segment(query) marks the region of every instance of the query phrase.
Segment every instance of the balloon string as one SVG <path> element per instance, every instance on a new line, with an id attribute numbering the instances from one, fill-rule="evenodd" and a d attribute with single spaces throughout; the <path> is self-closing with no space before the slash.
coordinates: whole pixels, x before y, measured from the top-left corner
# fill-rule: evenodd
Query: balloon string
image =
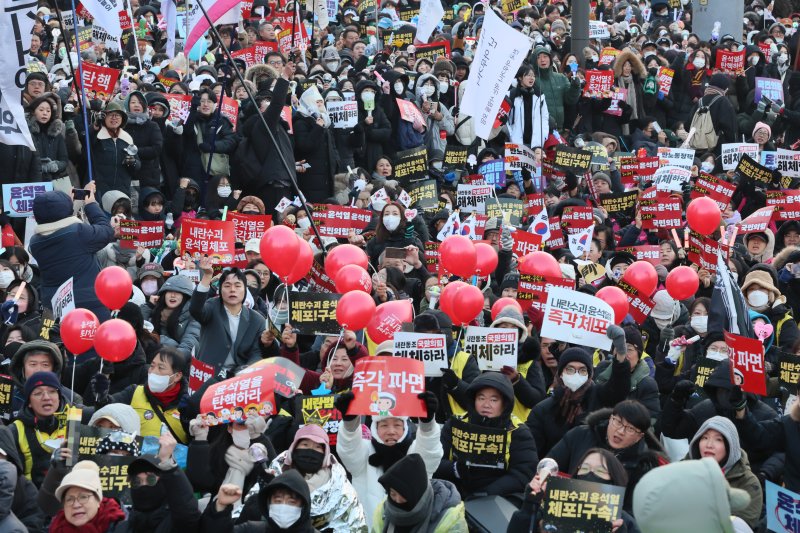
<path id="1" fill-rule="evenodd" d="M 457 350 L 460 350 L 460 344 L 461 338 L 464 328 L 463 324 L 459 329 L 459 332 L 456 340 L 456 344 Z"/>
<path id="2" fill-rule="evenodd" d="M 75 381 L 75 377 L 77 361 L 77 356 L 73 353 L 73 366 L 71 376 L 71 387 L 70 391 L 71 395 L 70 400 L 70 404 L 74 406 L 74 399 Z"/>
<path id="3" fill-rule="evenodd" d="M 329 352 L 329 357 L 327 358 L 325 371 L 331 370 L 330 369 L 331 362 L 343 338 L 346 328 L 343 326 L 337 338 L 337 341 L 332 352 Z"/>
<path id="4" fill-rule="evenodd" d="M 111 317 L 116 319 L 120 311 L 119 309 L 117 310 L 115 310 L 111 311 Z"/>

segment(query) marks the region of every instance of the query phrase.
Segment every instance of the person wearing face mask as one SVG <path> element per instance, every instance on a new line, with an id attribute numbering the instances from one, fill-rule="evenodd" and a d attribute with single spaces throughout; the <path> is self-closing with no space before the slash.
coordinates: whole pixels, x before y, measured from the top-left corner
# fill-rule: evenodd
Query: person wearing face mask
<path id="1" fill-rule="evenodd" d="M 549 120 L 548 103 L 537 86 L 535 70 L 532 66 L 524 64 L 518 71 L 516 76 L 517 84 L 510 94 L 512 105 L 506 125 L 508 129 L 510 143 L 523 144 L 529 147 L 543 146 L 549 134 Z"/>
<path id="2" fill-rule="evenodd" d="M 688 309 L 689 317 L 689 324 L 675 328 L 675 337 L 689 339 L 699 335 L 699 340 L 689 345 L 677 344 L 671 345 L 663 361 L 656 363 L 655 378 L 661 393 L 666 396 L 671 392 L 677 382 L 686 379 L 691 379 L 697 365 L 704 355 L 705 340 L 709 333 L 708 328 L 709 310 L 712 302 L 709 297 L 699 297 L 694 300 Z"/>
<path id="3" fill-rule="evenodd" d="M 355 134 L 362 136 L 354 154 L 355 161 L 358 166 L 367 169 L 375 168 L 376 163 L 385 152 L 392 136 L 392 127 L 384 111 L 384 107 L 379 103 L 380 88 L 372 80 L 361 80 L 356 84 L 355 94 L 358 105 L 358 122 L 354 130 Z"/>
<path id="4" fill-rule="evenodd" d="M 748 307 L 752 310 L 767 316 L 770 323 L 774 325 L 775 343 L 779 349 L 788 350 L 800 339 L 800 332 L 794 319 L 786 303 L 786 297 L 777 289 L 772 273 L 758 267 L 754 267 L 747 275 L 742 286 L 742 292 L 745 296 Z"/>
<path id="5" fill-rule="evenodd" d="M 230 177 L 226 176 L 215 176 L 209 180 L 204 205 L 206 210 L 209 214 L 209 218 L 219 218 L 224 210 L 232 211 L 237 208 L 242 191 L 233 189 Z"/>
<path id="6" fill-rule="evenodd" d="M 628 474 L 619 459 L 610 451 L 603 448 L 590 448 L 581 460 L 577 462 L 575 469 L 568 474 L 573 479 L 623 487 L 628 485 Z M 525 498 L 520 509 L 512 515 L 507 532 L 512 533 L 524 532 L 529 533 L 538 532 L 543 509 L 542 503 L 548 482 L 538 473 L 525 488 Z M 635 521 L 628 511 L 622 510 L 620 519 L 612 521 L 612 531 L 631 533 L 638 531 Z"/>
<path id="7" fill-rule="evenodd" d="M 25 288 L 20 294 L 16 304 L 16 309 L 9 307 L 0 312 L 3 322 L 0 326 L 0 336 L 4 336 L 10 328 L 17 326 L 39 333 L 42 325 L 41 315 L 39 311 L 39 299 L 38 292 L 32 284 L 25 282 Z M 5 298 L 5 302 L 13 301 L 16 294 L 23 281 L 21 280 L 14 280 L 8 287 Z"/>
<path id="8" fill-rule="evenodd" d="M 416 100 L 410 97 L 409 86 L 410 81 L 408 75 L 390 69 L 384 75 L 384 79 L 388 87 L 388 94 L 380 100 L 384 112 L 391 125 L 393 134 L 391 140 L 386 147 L 388 156 L 393 157 L 396 152 L 416 147 L 425 144 L 425 122 L 413 123 L 403 120 L 396 99 L 408 100 L 412 102 Z M 385 85 L 383 91 L 387 90 Z"/>
<path id="9" fill-rule="evenodd" d="M 435 150 L 445 151 L 447 144 L 446 136 L 451 135 L 455 132 L 455 126 L 452 115 L 445 105 L 440 102 L 439 81 L 433 74 L 428 73 L 418 77 L 415 84 L 416 104 L 426 118 L 425 145 L 429 153 Z"/>
<path id="10" fill-rule="evenodd" d="M 128 116 L 128 121 L 124 129 L 131 137 L 138 150 L 138 156 L 141 161 L 141 166 L 136 175 L 139 180 L 141 187 L 159 187 L 161 180 L 160 158 L 163 147 L 163 139 L 161 130 L 158 124 L 151 120 L 147 101 L 143 93 L 139 91 L 133 91 L 126 98 L 125 105 Z"/>
<path id="11" fill-rule="evenodd" d="M 778 273 L 778 282 L 777 287 L 786 298 L 787 302 L 787 306 L 791 308 L 793 316 L 800 316 L 800 282 L 800 277 L 795 276 L 795 264 L 800 263 L 800 247 L 792 245 L 786 247 L 776 255 L 772 264 L 776 269 Z M 787 237 L 794 232 L 794 227 L 800 227 L 799 223 L 792 221 L 783 223 L 778 233 L 780 239 L 784 227 L 788 224 L 789 226 L 784 233 Z"/>
<path id="12" fill-rule="evenodd" d="M 335 150 L 336 145 L 331 126 L 331 121 L 325 106 L 323 98 L 318 89 L 312 85 L 301 95 L 299 108 L 293 123 L 295 145 L 294 150 L 296 160 L 305 160 L 310 167 L 298 176 L 298 184 L 309 202 L 323 202 L 333 194 L 333 174 L 339 170 L 339 161 Z"/>
<path id="13" fill-rule="evenodd" d="M 650 314 L 642 325 L 642 330 L 647 336 L 647 341 L 644 346 L 644 351 L 651 355 L 654 361 L 661 361 L 669 351 L 671 342 L 676 338 L 674 328 L 688 323 L 689 319 L 688 311 L 682 303 L 673 299 L 666 290 L 659 290 L 652 297 L 655 304 Z"/>
<path id="14" fill-rule="evenodd" d="M 337 155 L 339 161 L 337 169 L 338 172 L 346 172 L 348 167 L 355 168 L 354 153 L 362 139 L 355 131 L 353 127 L 331 127 L 332 135 L 335 144 L 334 149 Z M 337 88 L 330 88 L 323 93 L 323 97 L 327 108 L 329 104 L 335 105 L 339 102 L 343 102 L 345 99 L 341 90 Z M 340 192 L 341 185 L 335 188 L 335 192 Z"/>
<path id="15" fill-rule="evenodd" d="M 367 243 L 366 250 L 371 262 L 377 265 L 381 255 L 387 247 L 402 248 L 411 245 L 416 246 L 418 250 L 424 250 L 424 246 L 414 234 L 412 227 L 408 225 L 405 216 L 405 208 L 400 202 L 391 202 L 384 206 L 377 224 L 375 237 Z"/>
<path id="16" fill-rule="evenodd" d="M 174 202 L 167 202 L 165 196 L 157 188 L 145 187 L 140 190 L 139 197 L 139 209 L 137 215 L 137 219 L 145 221 L 165 221 L 168 213 L 172 214 L 173 220 L 180 217 L 181 213 L 181 207 Z M 116 213 L 111 211 L 112 215 Z M 111 193 L 106 194 L 108 197 Z"/>
<path id="17" fill-rule="evenodd" d="M 189 311 L 189 303 L 195 286 L 187 277 L 178 275 L 168 278 L 157 291 L 155 303 L 149 302 L 141 306 L 143 319 L 149 321 L 153 326 L 153 331 L 158 334 L 161 345 L 173 347 L 187 355 L 196 351 L 199 347 L 200 325 L 191 315 Z"/>
<path id="18" fill-rule="evenodd" d="M 271 463 L 270 468 L 276 472 L 285 473 L 291 470 L 297 471 L 307 483 L 311 496 L 310 517 L 321 531 L 331 531 L 335 533 L 366 533 L 368 529 L 363 508 L 353 486 L 347 478 L 347 472 L 331 452 L 328 435 L 320 426 L 309 424 L 298 430 L 291 445 L 288 450 L 278 455 Z"/>
<path id="19" fill-rule="evenodd" d="M 685 56 L 679 55 L 674 66 L 675 73 L 673 83 L 676 87 L 674 92 L 676 99 L 676 106 L 675 111 L 678 115 L 677 119 L 689 125 L 693 116 L 691 112 L 693 106 L 703 95 L 705 87 L 712 74 L 712 63 L 703 50 L 698 50 Z"/>

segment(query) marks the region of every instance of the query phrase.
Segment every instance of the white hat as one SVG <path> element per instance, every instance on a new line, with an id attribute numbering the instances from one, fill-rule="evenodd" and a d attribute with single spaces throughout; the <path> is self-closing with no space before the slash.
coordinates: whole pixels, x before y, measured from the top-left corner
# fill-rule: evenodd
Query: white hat
<path id="1" fill-rule="evenodd" d="M 73 467 L 72 471 L 65 476 L 58 487 L 55 491 L 55 495 L 58 500 L 62 501 L 65 492 L 72 487 L 79 487 L 94 493 L 99 500 L 103 499 L 102 487 L 99 474 L 99 468 L 97 464 L 89 460 L 84 460 L 79 462 Z"/>
<path id="2" fill-rule="evenodd" d="M 245 252 L 251 252 L 260 253 L 260 239 L 256 238 L 252 238 L 247 241 L 245 245 Z"/>
<path id="3" fill-rule="evenodd" d="M 139 416 L 135 410 L 130 405 L 121 403 L 111 403 L 94 412 L 89 422 L 89 426 L 93 426 L 99 421 L 103 419 L 108 420 L 120 428 L 124 432 L 137 435 L 141 434 L 141 424 Z"/>

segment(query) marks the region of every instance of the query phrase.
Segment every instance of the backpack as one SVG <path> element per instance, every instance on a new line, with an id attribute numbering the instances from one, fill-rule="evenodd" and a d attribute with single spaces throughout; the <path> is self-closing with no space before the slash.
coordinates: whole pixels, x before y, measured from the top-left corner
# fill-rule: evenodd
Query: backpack
<path id="1" fill-rule="evenodd" d="M 723 95 L 716 95 L 708 105 L 703 104 L 703 98 L 700 99 L 700 106 L 693 116 L 690 128 L 696 130 L 690 142 L 690 148 L 706 150 L 713 149 L 717 146 L 719 137 L 715 129 L 710 113 L 710 107 Z"/>

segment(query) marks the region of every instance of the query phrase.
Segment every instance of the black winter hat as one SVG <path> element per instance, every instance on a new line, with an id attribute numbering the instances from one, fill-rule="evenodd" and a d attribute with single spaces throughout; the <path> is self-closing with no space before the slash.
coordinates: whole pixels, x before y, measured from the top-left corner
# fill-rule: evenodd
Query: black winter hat
<path id="1" fill-rule="evenodd" d="M 579 347 L 573 347 L 564 351 L 558 358 L 558 363 L 557 374 L 560 375 L 568 363 L 573 362 L 583 363 L 587 368 L 589 373 L 589 378 L 591 379 L 593 372 L 592 357 L 587 351 Z"/>
<path id="2" fill-rule="evenodd" d="M 625 326 L 623 329 L 625 333 L 625 338 L 626 342 L 635 346 L 640 356 L 643 354 L 643 341 L 641 333 L 637 327 L 633 326 Z"/>
<path id="3" fill-rule="evenodd" d="M 728 90 L 730 87 L 730 78 L 726 75 L 721 73 L 713 74 L 709 83 L 710 85 L 718 88 L 722 90 Z"/>
<path id="4" fill-rule="evenodd" d="M 415 506 L 426 492 L 425 488 L 429 483 L 424 461 L 419 453 L 412 453 L 405 456 L 388 469 L 378 480 L 388 494 L 392 488 L 408 501 L 402 506 L 409 509 Z M 387 501 L 391 501 L 390 497 Z"/>
<path id="5" fill-rule="evenodd" d="M 440 331 L 440 327 L 438 319 L 433 315 L 424 313 L 417 316 L 414 320 L 414 331 L 419 332 Z"/>
<path id="6" fill-rule="evenodd" d="M 41 386 L 47 386 L 55 389 L 60 392 L 61 388 L 61 385 L 58 378 L 55 373 L 46 371 L 41 371 L 33 374 L 26 380 L 24 387 L 24 396 L 27 403 L 29 401 L 31 393 L 37 388 Z"/>

